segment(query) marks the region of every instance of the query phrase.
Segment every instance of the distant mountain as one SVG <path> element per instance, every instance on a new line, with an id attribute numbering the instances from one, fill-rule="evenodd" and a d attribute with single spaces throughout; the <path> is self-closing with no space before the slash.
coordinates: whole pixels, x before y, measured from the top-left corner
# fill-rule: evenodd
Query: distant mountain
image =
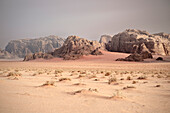
<path id="1" fill-rule="evenodd" d="M 27 54 L 38 53 L 36 52 L 41 52 L 45 53 L 52 52 L 57 48 L 61 47 L 63 44 L 65 40 L 64 38 L 59 38 L 61 37 L 50 35 L 52 36 L 38 38 L 34 39 L 25 39 L 13 40 L 9 42 L 5 48 L 5 52 L 6 51 L 12 54 L 17 55 L 17 56 L 23 58 L 21 57 L 25 57 Z"/>
<path id="2" fill-rule="evenodd" d="M 32 54 L 34 55 L 29 55 L 25 56 L 24 61 L 27 61 L 37 59 L 39 58 L 50 59 L 54 57 L 59 57 L 64 59 L 65 60 L 75 60 L 80 58 L 84 55 L 102 55 L 102 53 L 99 49 L 100 47 L 100 43 L 96 41 L 90 41 L 86 39 L 78 37 L 79 36 L 69 36 L 64 43 L 62 47 L 55 50 L 55 51 L 48 54 L 40 53 Z"/>

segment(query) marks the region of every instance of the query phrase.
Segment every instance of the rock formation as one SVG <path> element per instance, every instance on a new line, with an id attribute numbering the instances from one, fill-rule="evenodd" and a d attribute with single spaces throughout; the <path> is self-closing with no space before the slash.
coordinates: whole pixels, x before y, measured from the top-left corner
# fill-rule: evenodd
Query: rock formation
<path id="1" fill-rule="evenodd" d="M 13 59 L 18 57 L 14 55 L 13 55 L 8 52 L 4 50 L 1 50 L 0 48 L 0 59 Z"/>
<path id="2" fill-rule="evenodd" d="M 56 36 L 50 36 L 41 38 L 33 39 L 22 39 L 10 41 L 6 47 L 5 46 L 5 50 L 12 54 L 14 54 L 20 57 L 25 57 L 25 55 L 34 53 L 38 52 L 49 53 L 47 52 L 52 52 L 57 48 L 61 47 L 63 45 L 64 41 L 64 39 Z"/>
<path id="3" fill-rule="evenodd" d="M 54 57 L 50 54 L 39 52 L 40 53 L 29 54 L 24 57 L 24 61 L 27 61 L 41 58 L 46 59 L 50 59 Z"/>
<path id="4" fill-rule="evenodd" d="M 110 51 L 120 52 L 131 53 L 137 53 L 139 54 L 144 51 L 147 51 L 153 54 L 164 55 L 170 55 L 170 36 L 169 34 L 161 33 L 154 34 L 152 35 L 145 31 L 138 30 L 132 29 L 127 29 L 127 30 L 123 32 L 113 36 L 111 40 L 111 41 L 106 44 L 106 49 Z"/>
<path id="5" fill-rule="evenodd" d="M 100 48 L 104 50 L 108 50 L 110 48 L 110 44 L 112 37 L 109 35 L 102 35 L 99 41 L 101 47 Z"/>
<path id="6" fill-rule="evenodd" d="M 143 61 L 144 59 L 151 58 L 152 59 L 153 58 L 152 54 L 147 51 L 143 51 L 142 53 L 138 54 L 136 53 L 132 54 L 125 58 L 119 58 L 115 60 L 118 61 L 134 61 L 138 62 L 139 61 Z"/>
<path id="7" fill-rule="evenodd" d="M 109 43 L 107 42 L 111 41 L 112 37 L 109 35 L 102 35 L 99 41 L 99 43 Z"/>
<path id="8" fill-rule="evenodd" d="M 75 36 L 69 36 L 66 40 L 61 48 L 55 50 L 52 54 L 52 55 L 56 57 L 60 57 L 66 60 L 70 60 L 71 58 L 71 60 L 78 59 L 84 55 L 102 55 L 102 54 L 99 50 L 99 48 L 95 45 L 93 41 L 90 41 L 86 39 Z"/>

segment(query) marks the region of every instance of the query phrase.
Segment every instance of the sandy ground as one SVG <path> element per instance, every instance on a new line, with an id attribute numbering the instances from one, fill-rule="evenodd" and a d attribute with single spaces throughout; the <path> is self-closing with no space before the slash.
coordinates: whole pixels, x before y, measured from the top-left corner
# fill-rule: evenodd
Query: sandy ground
<path id="1" fill-rule="evenodd" d="M 104 52 L 104 55 L 100 56 L 86 56 L 81 59 L 73 61 L 64 61 L 59 58 L 52 59 L 47 61 L 41 59 L 33 61 L 26 62 L 18 61 L 0 61 L 0 113 L 170 113 L 170 66 L 169 57 L 167 57 L 165 61 L 155 61 L 156 56 L 153 60 L 148 60 L 148 59 L 143 62 L 119 62 L 113 61 L 117 58 L 124 58 L 129 54 L 120 53 L 116 53 Z"/>

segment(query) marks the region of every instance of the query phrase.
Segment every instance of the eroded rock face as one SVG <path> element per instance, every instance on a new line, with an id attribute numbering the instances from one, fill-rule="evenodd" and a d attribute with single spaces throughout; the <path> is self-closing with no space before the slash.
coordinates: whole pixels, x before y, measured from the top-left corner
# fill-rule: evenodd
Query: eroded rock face
<path id="1" fill-rule="evenodd" d="M 24 61 L 27 61 L 41 58 L 46 59 L 52 59 L 54 57 L 50 54 L 39 52 L 40 53 L 29 54 L 24 57 Z"/>
<path id="2" fill-rule="evenodd" d="M 86 39 L 75 36 L 69 36 L 66 40 L 61 48 L 55 50 L 52 54 L 52 55 L 56 57 L 60 57 L 66 60 L 73 60 L 78 59 L 84 55 L 99 55 L 103 54 L 99 51 L 98 47 L 99 49 L 100 47 L 95 46 L 93 41 L 90 41 Z"/>
<path id="3" fill-rule="evenodd" d="M 8 52 L 4 50 L 1 50 L 0 48 L 0 59 L 10 59 L 19 58 L 17 56 L 13 55 Z"/>
<path id="4" fill-rule="evenodd" d="M 131 53 L 137 53 L 139 54 L 144 51 L 147 51 L 153 54 L 164 55 L 170 55 L 170 35 L 168 34 L 162 33 L 154 34 L 152 35 L 145 31 L 138 30 L 132 29 L 127 29 L 127 30 L 123 32 L 113 36 L 110 42 L 107 43 L 106 47 L 107 47 L 106 49 L 110 51 L 120 52 Z"/>
<path id="5" fill-rule="evenodd" d="M 14 54 L 18 56 L 19 57 L 24 57 L 28 54 L 32 54 L 34 53 L 41 52 L 45 53 L 52 52 L 57 48 L 61 47 L 63 44 L 65 39 L 55 36 L 50 36 L 46 37 L 33 39 L 23 39 L 10 41 L 6 47 L 5 46 L 5 50 L 12 54 Z"/>

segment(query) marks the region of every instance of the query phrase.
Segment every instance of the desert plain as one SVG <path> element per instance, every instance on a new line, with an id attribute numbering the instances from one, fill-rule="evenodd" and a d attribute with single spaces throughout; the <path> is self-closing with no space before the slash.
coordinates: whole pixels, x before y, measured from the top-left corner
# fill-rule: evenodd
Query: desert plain
<path id="1" fill-rule="evenodd" d="M 104 52 L 103 50 L 104 55 L 96 56 L 89 55 L 77 60 L 63 60 L 60 58 L 55 58 L 50 60 L 38 59 L 30 61 L 25 62 L 21 61 L 0 61 L 0 113 L 170 113 L 170 63 L 169 57 L 165 57 L 165 61 L 157 61 L 155 60 L 157 56 L 150 60 L 146 59 L 145 61 L 141 62 L 135 62 L 115 61 L 115 59 L 128 56 L 130 54 L 111 52 Z"/>

